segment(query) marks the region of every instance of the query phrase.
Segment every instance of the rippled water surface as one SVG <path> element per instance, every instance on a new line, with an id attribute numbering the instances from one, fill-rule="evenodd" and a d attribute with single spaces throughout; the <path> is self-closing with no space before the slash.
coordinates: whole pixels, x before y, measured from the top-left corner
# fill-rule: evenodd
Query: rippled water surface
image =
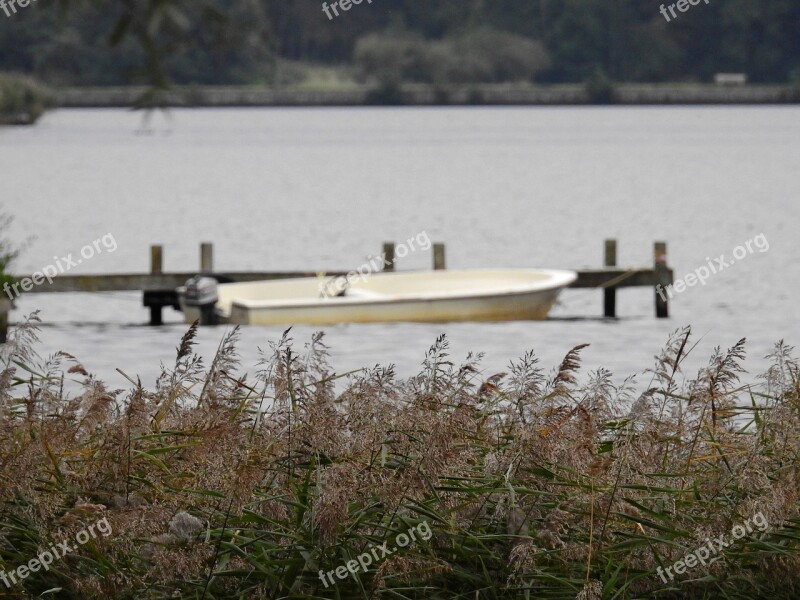
<path id="1" fill-rule="evenodd" d="M 671 320 L 655 320 L 652 289 L 621 290 L 616 321 L 602 321 L 600 291 L 566 291 L 549 322 L 433 325 L 409 324 L 343 325 L 327 329 L 333 365 L 339 371 L 380 363 L 396 363 L 401 374 L 413 374 L 439 332 L 448 334 L 456 361 L 469 351 L 484 352 L 486 371 L 503 370 L 508 361 L 533 347 L 546 367 L 554 366 L 574 344 L 591 343 L 584 355 L 586 368 L 610 368 L 618 379 L 649 367 L 671 330 L 691 324 L 700 341 L 689 362 L 692 369 L 702 365 L 715 345 L 729 346 L 747 336 L 751 373 L 765 367 L 763 357 L 778 339 L 799 342 L 800 276 L 797 236 L 800 213 L 800 107 L 664 108 L 305 109 L 180 110 L 154 115 L 146 126 L 140 113 L 112 110 L 73 110 L 50 113 L 34 128 L 0 128 L 2 203 L 16 218 L 14 240 L 34 236 L 17 264 L 19 273 L 36 270 L 110 232 L 118 247 L 82 263 L 73 273 L 145 272 L 149 267 L 149 244 L 164 244 L 165 270 L 195 270 L 201 240 L 215 243 L 215 267 L 228 270 L 332 270 L 359 266 L 387 240 L 402 241 L 422 231 L 446 244 L 449 267 L 525 267 L 576 268 L 601 266 L 603 239 L 618 238 L 621 266 L 649 266 L 653 240 L 667 240 L 670 262 L 679 277 L 759 236 L 768 241 L 708 280 L 673 299 Z M 124 385 L 117 367 L 151 385 L 161 362 L 170 363 L 183 330 L 179 313 L 166 309 L 167 327 L 150 329 L 139 293 L 116 294 L 40 294 L 23 297 L 12 319 L 38 308 L 45 323 L 40 352 L 69 351 L 113 385 Z M 254 372 L 259 348 L 280 336 L 281 328 L 245 327 L 240 351 L 247 371 Z M 208 328 L 200 334 L 200 351 L 210 359 L 223 331 Z M 415 253 L 400 262 L 400 268 L 429 268 L 430 253 Z M 298 326 L 294 339 L 306 342 L 313 329 Z"/>

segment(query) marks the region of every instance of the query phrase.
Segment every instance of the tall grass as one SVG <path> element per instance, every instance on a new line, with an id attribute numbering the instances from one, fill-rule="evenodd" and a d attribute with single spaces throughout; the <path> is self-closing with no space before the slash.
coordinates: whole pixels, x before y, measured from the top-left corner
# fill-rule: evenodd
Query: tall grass
<path id="1" fill-rule="evenodd" d="M 617 387 L 608 371 L 598 370 L 581 378 L 579 346 L 550 374 L 541 368 L 532 352 L 509 364 L 508 373 L 482 374 L 478 355 L 454 364 L 443 336 L 430 349 L 417 376 L 399 379 L 392 368 L 377 366 L 343 376 L 333 375 L 321 333 L 299 348 L 288 333 L 265 349 L 254 375 L 242 374 L 236 352 L 238 330 L 228 332 L 208 366 L 192 351 L 196 325 L 181 339 L 174 362 L 149 390 L 131 376 L 128 391 L 108 389 L 71 356 L 62 353 L 40 360 L 35 352 L 38 317 L 34 315 L 15 330 L 2 350 L 0 391 L 0 569 L 10 571 L 104 515 L 114 534 L 94 539 L 69 556 L 0 594 L 15 597 L 49 593 L 58 598 L 545 598 L 789 598 L 798 596 L 798 451 L 800 447 L 800 374 L 790 346 L 777 344 L 769 371 L 753 387 L 740 384 L 745 341 L 716 353 L 696 376 L 688 379 L 680 368 L 691 347 L 689 330 L 676 331 L 647 373 L 646 392 L 630 378 Z M 769 521 L 769 531 L 750 533 L 727 549 L 722 560 L 687 572 L 666 585 L 654 572 L 759 512 Z M 434 532 L 355 575 L 326 586 L 318 576 L 426 521 Z M 70 378 L 80 382 L 80 395 L 64 393 Z"/>

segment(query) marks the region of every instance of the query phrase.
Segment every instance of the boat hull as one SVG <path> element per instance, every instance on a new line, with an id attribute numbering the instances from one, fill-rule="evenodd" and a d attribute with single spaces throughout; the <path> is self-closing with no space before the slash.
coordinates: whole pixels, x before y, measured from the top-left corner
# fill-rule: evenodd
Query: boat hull
<path id="1" fill-rule="evenodd" d="M 575 273 L 564 271 L 528 270 L 484 271 L 476 270 L 415 273 L 386 273 L 370 275 L 352 283 L 344 297 L 320 298 L 319 291 L 327 280 L 314 278 L 286 281 L 220 285 L 220 300 L 217 305 L 220 323 L 261 325 L 287 325 L 292 324 L 327 325 L 339 323 L 422 322 L 545 320 L 561 290 L 575 280 Z M 191 323 L 200 316 L 199 309 L 187 306 L 182 303 L 186 321 Z"/>

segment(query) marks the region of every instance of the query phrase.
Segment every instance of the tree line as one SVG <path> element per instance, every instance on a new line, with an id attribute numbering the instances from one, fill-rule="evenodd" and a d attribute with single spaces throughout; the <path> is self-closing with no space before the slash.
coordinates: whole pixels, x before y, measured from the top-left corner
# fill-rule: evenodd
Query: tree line
<path id="1" fill-rule="evenodd" d="M 42 0 L 0 21 L 0 70 L 28 73 L 52 85 L 107 85 L 143 82 L 153 84 L 268 84 L 281 82 L 281 63 L 342 66 L 361 79 L 451 83 L 526 81 L 545 83 L 582 82 L 598 76 L 621 82 L 709 81 L 716 72 L 744 72 L 752 82 L 800 82 L 800 0 L 708 0 L 666 22 L 657 0 L 458 0 L 379 0 L 354 6 L 334 20 L 327 18 L 320 0 L 93 0 Z"/>

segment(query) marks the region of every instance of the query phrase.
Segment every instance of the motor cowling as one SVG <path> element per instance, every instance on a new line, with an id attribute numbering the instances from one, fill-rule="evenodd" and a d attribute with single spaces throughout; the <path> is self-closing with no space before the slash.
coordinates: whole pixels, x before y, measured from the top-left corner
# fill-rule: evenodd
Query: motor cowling
<path id="1" fill-rule="evenodd" d="M 185 287 L 185 294 L 184 301 L 187 306 L 196 307 L 200 310 L 200 325 L 217 325 L 218 321 L 215 307 L 218 300 L 218 282 L 215 278 L 200 275 L 196 275 L 187 281 Z"/>

